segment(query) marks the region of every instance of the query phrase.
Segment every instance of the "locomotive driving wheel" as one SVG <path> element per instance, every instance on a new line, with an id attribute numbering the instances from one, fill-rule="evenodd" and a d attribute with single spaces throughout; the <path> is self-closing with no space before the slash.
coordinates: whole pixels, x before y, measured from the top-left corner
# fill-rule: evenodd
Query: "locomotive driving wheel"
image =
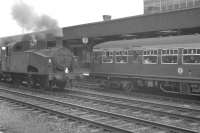
<path id="1" fill-rule="evenodd" d="M 66 82 L 67 81 L 60 81 L 55 79 L 50 81 L 49 82 L 49 89 L 52 90 L 63 90 L 65 88 Z"/>
<path id="2" fill-rule="evenodd" d="M 66 83 L 67 82 L 63 80 L 61 81 L 57 81 L 56 83 L 59 90 L 64 90 Z"/>
<path id="3" fill-rule="evenodd" d="M 36 77 L 29 75 L 28 76 L 28 84 L 29 88 L 37 88 L 37 82 Z"/>
<path id="4" fill-rule="evenodd" d="M 39 80 L 40 78 L 39 82 L 41 90 L 42 89 L 46 89 L 47 90 L 51 89 L 50 86 L 49 81 L 47 76 L 40 76 Z"/>
<path id="5" fill-rule="evenodd" d="M 13 83 L 15 87 L 19 87 L 21 83 L 21 81 L 19 77 L 15 76 L 13 76 Z"/>
<path id="6" fill-rule="evenodd" d="M 49 89 L 51 89 L 51 90 L 57 87 L 56 84 L 55 80 L 51 80 L 50 82 L 49 80 Z"/>

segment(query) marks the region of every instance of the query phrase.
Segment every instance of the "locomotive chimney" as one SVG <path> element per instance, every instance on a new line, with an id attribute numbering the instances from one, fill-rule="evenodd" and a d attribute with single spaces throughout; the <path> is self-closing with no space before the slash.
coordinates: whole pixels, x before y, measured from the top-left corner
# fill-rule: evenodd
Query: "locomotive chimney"
<path id="1" fill-rule="evenodd" d="M 103 21 L 107 21 L 111 20 L 111 15 L 103 15 Z"/>
<path id="2" fill-rule="evenodd" d="M 56 37 L 56 46 L 59 47 L 63 47 L 63 45 L 62 40 L 63 42 L 62 37 Z"/>

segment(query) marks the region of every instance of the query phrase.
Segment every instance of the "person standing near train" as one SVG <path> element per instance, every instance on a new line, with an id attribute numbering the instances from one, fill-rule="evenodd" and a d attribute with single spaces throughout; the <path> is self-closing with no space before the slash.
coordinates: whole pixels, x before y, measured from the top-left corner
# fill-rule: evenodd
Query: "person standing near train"
<path id="1" fill-rule="evenodd" d="M 73 70 L 73 63 L 70 63 L 72 64 L 68 67 L 67 67 L 65 71 L 67 80 L 67 86 L 70 88 L 74 87 L 73 86 L 73 81 L 74 77 Z"/>

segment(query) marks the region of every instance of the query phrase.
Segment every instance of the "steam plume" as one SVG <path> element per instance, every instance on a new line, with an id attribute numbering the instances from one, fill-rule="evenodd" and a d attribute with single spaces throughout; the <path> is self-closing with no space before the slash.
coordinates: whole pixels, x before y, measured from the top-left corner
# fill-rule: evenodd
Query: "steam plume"
<path id="1" fill-rule="evenodd" d="M 16 3 L 12 8 L 12 15 L 13 17 L 22 28 L 27 31 L 34 31 L 51 30 L 56 29 L 56 32 L 59 27 L 58 28 L 58 24 L 56 20 L 52 18 L 47 15 L 41 15 L 41 16 L 37 14 L 31 6 L 21 1 L 21 2 Z"/>

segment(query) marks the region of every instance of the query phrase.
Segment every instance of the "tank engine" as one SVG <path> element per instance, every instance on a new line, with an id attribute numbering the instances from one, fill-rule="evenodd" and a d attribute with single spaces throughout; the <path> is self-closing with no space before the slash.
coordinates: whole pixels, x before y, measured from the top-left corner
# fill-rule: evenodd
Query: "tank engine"
<path id="1" fill-rule="evenodd" d="M 122 88 L 128 92 L 135 90 L 152 91 L 161 91 L 167 93 L 173 93 L 185 95 L 193 95 L 200 96 L 200 35 L 185 35 L 181 36 L 162 37 L 141 39 L 113 41 L 106 42 L 99 44 L 94 47 L 93 52 L 94 57 L 90 75 L 91 76 L 99 80 L 102 84 L 104 86 L 108 88 Z"/>
<path id="2" fill-rule="evenodd" d="M 37 48 L 37 45 L 32 45 L 33 41 L 19 41 L 21 42 L 13 43 L 9 44 L 1 47 L 1 80 L 11 81 L 15 83 L 15 84 L 19 84 L 23 83 L 33 87 L 40 86 L 41 88 L 50 89 L 56 88 L 58 89 L 62 89 L 64 88 L 66 83 L 65 74 L 65 70 L 69 68 L 72 64 L 73 58 L 73 53 L 68 49 L 64 47 L 59 46 L 61 47 L 43 48 Z"/>

